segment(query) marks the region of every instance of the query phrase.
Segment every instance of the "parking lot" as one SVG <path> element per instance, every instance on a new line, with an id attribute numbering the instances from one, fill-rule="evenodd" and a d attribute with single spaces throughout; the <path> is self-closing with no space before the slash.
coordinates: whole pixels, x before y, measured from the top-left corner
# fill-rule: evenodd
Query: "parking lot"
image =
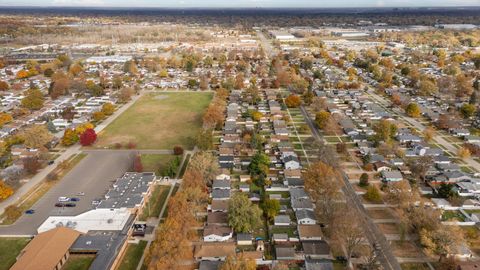
<path id="1" fill-rule="evenodd" d="M 0 226 L 0 235 L 31 235 L 35 234 L 37 229 L 49 216 L 68 215 L 77 215 L 93 208 L 92 201 L 103 197 L 114 181 L 130 168 L 132 163 L 130 152 L 95 151 L 90 153 L 76 166 L 56 185 L 43 196 L 32 208 L 36 212 L 32 215 L 26 214 L 19 218 L 17 222 L 12 225 L 6 226 Z M 58 197 L 75 197 L 81 199 L 76 202 L 76 207 L 57 207 L 53 206 L 58 202 Z M 83 192 L 83 197 L 77 194 Z"/>

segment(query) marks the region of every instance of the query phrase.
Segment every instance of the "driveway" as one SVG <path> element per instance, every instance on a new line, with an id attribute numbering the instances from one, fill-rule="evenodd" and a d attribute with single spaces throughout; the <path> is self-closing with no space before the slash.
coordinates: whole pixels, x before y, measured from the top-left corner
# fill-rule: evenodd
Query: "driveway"
<path id="1" fill-rule="evenodd" d="M 132 156 L 130 152 L 92 151 L 84 158 L 57 184 L 53 187 L 32 207 L 35 211 L 34 215 L 24 215 L 17 220 L 13 225 L 5 226 L 0 226 L 0 235 L 35 235 L 38 227 L 50 216 L 67 215 L 76 215 L 92 209 L 92 200 L 103 197 L 106 192 L 112 185 L 115 179 L 121 176 L 131 168 L 132 160 Z M 80 201 L 76 202 L 77 206 L 72 208 L 58 208 L 54 206 L 60 196 L 76 197 L 80 198 Z M 84 192 L 85 196 L 76 196 L 80 192 Z"/>

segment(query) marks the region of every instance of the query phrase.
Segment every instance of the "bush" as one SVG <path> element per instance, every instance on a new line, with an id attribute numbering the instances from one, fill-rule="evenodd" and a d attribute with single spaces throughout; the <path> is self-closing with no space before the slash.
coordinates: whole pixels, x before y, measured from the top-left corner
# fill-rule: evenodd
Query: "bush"
<path id="1" fill-rule="evenodd" d="M 180 146 L 175 146 L 173 149 L 174 156 L 175 155 L 183 155 L 184 151 L 184 149 Z"/>
<path id="2" fill-rule="evenodd" d="M 115 149 L 121 149 L 122 148 L 122 144 L 120 143 L 115 143 L 114 146 Z"/>
<path id="3" fill-rule="evenodd" d="M 53 172 L 50 172 L 47 176 L 47 178 L 46 176 L 47 181 L 55 181 L 59 178 L 58 177 L 57 173 Z"/>
<path id="4" fill-rule="evenodd" d="M 129 149 L 135 149 L 136 147 L 136 143 L 132 142 L 130 142 L 125 146 Z"/>

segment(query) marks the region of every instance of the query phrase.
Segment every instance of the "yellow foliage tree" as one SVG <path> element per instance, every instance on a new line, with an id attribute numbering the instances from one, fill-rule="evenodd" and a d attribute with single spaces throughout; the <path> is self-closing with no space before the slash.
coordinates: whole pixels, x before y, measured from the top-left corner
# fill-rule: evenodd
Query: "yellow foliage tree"
<path id="1" fill-rule="evenodd" d="M 14 193 L 13 189 L 2 180 L 0 180 L 0 200 L 4 200 L 8 198 Z"/>

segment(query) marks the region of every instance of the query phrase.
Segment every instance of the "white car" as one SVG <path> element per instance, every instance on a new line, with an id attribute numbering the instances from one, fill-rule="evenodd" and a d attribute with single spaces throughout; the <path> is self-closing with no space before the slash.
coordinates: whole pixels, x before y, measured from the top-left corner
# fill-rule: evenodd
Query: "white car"
<path id="1" fill-rule="evenodd" d="M 67 197 L 59 197 L 58 200 L 60 202 L 68 202 L 70 199 Z"/>

